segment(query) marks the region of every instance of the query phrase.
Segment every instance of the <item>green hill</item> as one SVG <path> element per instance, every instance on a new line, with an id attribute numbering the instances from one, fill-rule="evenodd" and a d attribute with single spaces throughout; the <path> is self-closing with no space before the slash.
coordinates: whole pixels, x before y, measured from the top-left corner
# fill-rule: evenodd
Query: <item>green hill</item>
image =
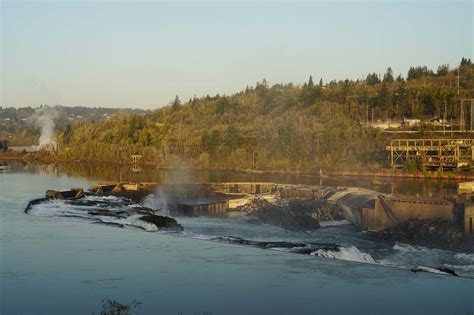
<path id="1" fill-rule="evenodd" d="M 459 99 L 474 96 L 473 63 L 464 57 L 459 67 L 451 70 L 446 66 L 440 66 L 436 72 L 423 67 L 411 67 L 405 80 L 402 76 L 394 77 L 390 67 L 382 77 L 373 73 L 368 75 L 365 80 L 348 80 L 325 83 L 320 80 L 315 82 L 312 77 L 302 86 L 291 84 L 277 84 L 270 86 L 265 80 L 232 95 L 218 95 L 195 98 L 183 103 L 177 98 L 168 105 L 145 115 L 136 115 L 129 112 L 119 112 L 109 120 L 70 126 L 60 134 L 58 157 L 65 159 L 104 161 L 129 160 L 131 154 L 141 154 L 144 162 L 150 162 L 168 166 L 181 165 L 242 169 L 315 171 L 322 167 L 340 167 L 353 169 L 362 166 L 378 167 L 386 163 L 385 146 L 389 136 L 376 129 L 365 126 L 367 120 L 401 119 L 405 117 L 416 117 L 426 119 L 445 115 L 447 119 L 459 120 Z M 460 79 L 458 96 L 458 71 Z"/>

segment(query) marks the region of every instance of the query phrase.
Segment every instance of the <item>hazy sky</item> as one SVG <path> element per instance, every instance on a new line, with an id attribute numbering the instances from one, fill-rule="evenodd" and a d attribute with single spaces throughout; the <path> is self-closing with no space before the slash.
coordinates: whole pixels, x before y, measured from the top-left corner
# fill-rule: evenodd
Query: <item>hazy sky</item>
<path id="1" fill-rule="evenodd" d="M 41 104 L 50 104 L 157 108 L 166 104 L 178 94 L 183 101 L 195 95 L 231 94 L 266 78 L 270 84 L 285 82 L 303 83 L 311 73 L 316 80 L 361 78 L 369 72 L 383 73 L 388 65 L 397 73 L 405 75 L 411 65 L 424 65 L 436 69 L 438 65 L 447 63 L 455 67 L 462 56 L 473 58 L 473 1 L 406 1 L 284 2 L 274 3 L 266 1 L 226 2 L 202 2 L 58 1 L 1 1 L 1 106 L 37 106 Z"/>

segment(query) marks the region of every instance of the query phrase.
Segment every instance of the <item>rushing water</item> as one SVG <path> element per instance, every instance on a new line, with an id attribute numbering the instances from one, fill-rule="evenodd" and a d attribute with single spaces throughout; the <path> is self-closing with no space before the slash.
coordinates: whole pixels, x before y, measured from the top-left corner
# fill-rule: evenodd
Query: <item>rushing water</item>
<path id="1" fill-rule="evenodd" d="M 273 226 L 248 224 L 245 217 L 237 216 L 226 218 L 177 218 L 186 230 L 177 236 L 153 232 L 149 233 L 135 229 L 122 229 L 83 222 L 80 218 L 66 218 L 55 215 L 49 210 L 29 216 L 23 212 L 29 200 L 41 197 L 46 189 L 67 189 L 73 187 L 86 187 L 98 180 L 113 179 L 114 174 L 105 175 L 99 172 L 79 171 L 77 166 L 41 166 L 12 163 L 9 171 L 0 172 L 0 204 L 1 268 L 0 272 L 1 314 L 33 313 L 48 314 L 89 314 L 100 309 L 101 299 L 107 297 L 126 302 L 137 299 L 144 303 L 137 313 L 191 314 L 209 312 L 216 314 L 239 313 L 344 313 L 429 313 L 436 314 L 474 312 L 473 292 L 474 280 L 423 273 L 411 273 L 405 269 L 389 268 L 380 265 L 403 267 L 418 265 L 429 267 L 448 265 L 467 277 L 473 276 L 473 253 L 463 253 L 401 244 L 393 244 L 370 239 L 350 225 L 328 225 L 315 232 L 291 232 Z M 137 180 L 176 181 L 267 181 L 318 184 L 320 180 L 312 177 L 255 175 L 218 172 L 161 171 L 137 173 L 123 171 L 122 176 Z M 255 240 L 335 243 L 344 247 L 340 252 L 323 251 L 308 256 L 207 241 L 215 237 L 232 236 Z M 451 184 L 430 182 L 412 186 L 411 193 L 421 194 L 427 191 L 441 195 L 455 193 Z M 408 188 L 394 181 L 375 188 L 394 190 Z M 363 261 L 370 264 L 351 263 L 343 260 Z M 368 180 L 359 184 L 366 187 L 372 187 Z M 55 209 L 65 209 L 60 203 Z M 346 183 L 334 180 L 341 185 Z"/>

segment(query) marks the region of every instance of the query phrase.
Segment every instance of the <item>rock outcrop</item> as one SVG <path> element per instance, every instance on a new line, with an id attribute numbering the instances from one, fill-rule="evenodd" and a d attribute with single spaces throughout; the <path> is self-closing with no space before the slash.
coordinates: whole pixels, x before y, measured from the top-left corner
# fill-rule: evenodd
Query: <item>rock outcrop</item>
<path id="1" fill-rule="evenodd" d="M 369 235 L 393 241 L 442 248 L 457 249 L 462 248 L 465 244 L 464 234 L 460 228 L 453 224 L 441 219 L 425 220 L 419 220 L 413 219 L 401 225 L 379 232 L 369 232 Z"/>
<path id="2" fill-rule="evenodd" d="M 315 200 L 280 200 L 274 203 L 261 199 L 254 199 L 249 205 L 243 206 L 241 210 L 248 212 L 253 211 L 249 214 L 252 223 L 264 223 L 282 227 L 282 228 L 294 231 L 300 231 L 315 230 L 320 227 L 319 221 L 312 216 L 312 212 L 316 203 L 319 201 Z"/>
<path id="3" fill-rule="evenodd" d="M 172 229 L 180 231 L 184 230 L 183 229 L 182 225 L 178 224 L 176 220 L 173 218 L 165 216 L 162 216 L 151 214 L 147 215 L 146 215 L 139 218 L 140 220 L 154 224 L 158 228 L 163 228 Z"/>

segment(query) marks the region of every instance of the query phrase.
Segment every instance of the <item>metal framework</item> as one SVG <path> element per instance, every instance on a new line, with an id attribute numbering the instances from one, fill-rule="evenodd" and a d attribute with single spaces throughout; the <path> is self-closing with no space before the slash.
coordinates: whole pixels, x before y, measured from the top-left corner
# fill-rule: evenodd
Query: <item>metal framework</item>
<path id="1" fill-rule="evenodd" d="M 391 168 L 403 167 L 410 162 L 414 163 L 419 167 L 423 167 L 428 170 L 459 169 L 469 169 L 474 168 L 474 139 L 393 139 L 386 150 L 390 152 L 390 156 Z"/>

